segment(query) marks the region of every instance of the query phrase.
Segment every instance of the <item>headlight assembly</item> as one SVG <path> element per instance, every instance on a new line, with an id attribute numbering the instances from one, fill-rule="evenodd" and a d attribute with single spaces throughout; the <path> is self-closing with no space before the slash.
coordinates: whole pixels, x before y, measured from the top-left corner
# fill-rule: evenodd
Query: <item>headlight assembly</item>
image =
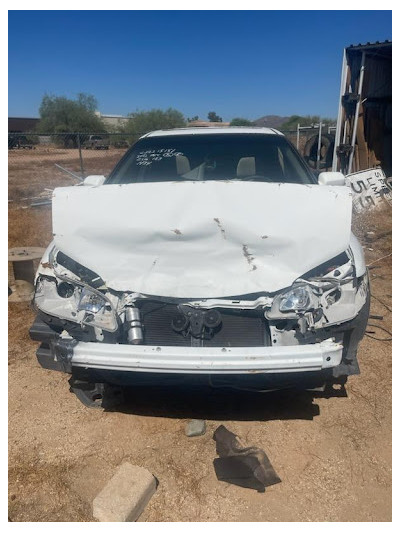
<path id="1" fill-rule="evenodd" d="M 49 315 L 55 316 L 61 319 L 83 324 L 87 324 L 93 326 L 112 332 L 116 330 L 118 326 L 116 314 L 110 302 L 102 293 L 71 281 L 63 281 L 44 277 L 38 279 L 35 292 L 34 303 L 39 310 Z"/>
<path id="2" fill-rule="evenodd" d="M 310 290 L 308 286 L 299 286 L 294 288 L 283 294 L 278 296 L 280 299 L 279 305 L 279 309 L 281 312 L 296 311 L 305 311 L 311 307 L 312 298 L 311 297 Z"/>
<path id="3" fill-rule="evenodd" d="M 105 299 L 100 296 L 92 291 L 85 288 L 81 290 L 80 302 L 79 300 L 78 310 L 82 310 L 91 313 L 97 313 L 104 307 L 106 303 Z"/>
<path id="4" fill-rule="evenodd" d="M 66 282 L 62 282 L 57 284 L 57 292 L 61 298 L 69 298 L 73 295 L 75 291 L 75 287 L 73 284 Z"/>

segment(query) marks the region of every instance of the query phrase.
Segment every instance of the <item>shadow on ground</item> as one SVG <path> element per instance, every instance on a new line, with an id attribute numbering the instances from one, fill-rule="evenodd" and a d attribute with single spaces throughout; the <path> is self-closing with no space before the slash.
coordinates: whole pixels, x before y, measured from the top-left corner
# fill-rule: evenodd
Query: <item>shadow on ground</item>
<path id="1" fill-rule="evenodd" d="M 155 417 L 193 419 L 251 421 L 286 420 L 296 419 L 303 420 L 310 420 L 319 415 L 319 405 L 313 402 L 316 398 L 327 397 L 346 397 L 345 387 L 327 392 L 284 390 L 286 391 L 255 392 L 224 387 L 216 388 L 205 385 L 190 386 L 186 384 L 174 386 L 141 386 L 124 388 L 124 402 L 120 405 L 109 410 L 130 414 Z"/>

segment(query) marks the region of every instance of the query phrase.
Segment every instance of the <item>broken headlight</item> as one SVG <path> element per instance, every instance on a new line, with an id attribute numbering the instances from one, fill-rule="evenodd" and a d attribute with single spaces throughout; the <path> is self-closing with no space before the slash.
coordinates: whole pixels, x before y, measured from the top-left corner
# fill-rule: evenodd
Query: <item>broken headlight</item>
<path id="1" fill-rule="evenodd" d="M 67 283 L 54 278 L 43 277 L 38 279 L 35 290 L 34 303 L 37 308 L 44 313 L 62 319 L 82 324 L 86 324 L 112 332 L 116 330 L 118 326 L 116 314 L 109 300 L 100 292 L 71 281 Z M 65 285 L 69 287 L 65 290 Z"/>
<path id="2" fill-rule="evenodd" d="M 308 286 L 298 286 L 279 296 L 280 300 L 279 305 L 279 309 L 281 312 L 296 311 L 304 311 L 310 308 L 311 303 L 311 299 L 310 290 Z"/>
<path id="3" fill-rule="evenodd" d="M 106 300 L 97 294 L 90 290 L 85 288 L 81 290 L 80 302 L 79 300 L 78 310 L 86 311 L 89 313 L 97 313 L 107 304 Z"/>

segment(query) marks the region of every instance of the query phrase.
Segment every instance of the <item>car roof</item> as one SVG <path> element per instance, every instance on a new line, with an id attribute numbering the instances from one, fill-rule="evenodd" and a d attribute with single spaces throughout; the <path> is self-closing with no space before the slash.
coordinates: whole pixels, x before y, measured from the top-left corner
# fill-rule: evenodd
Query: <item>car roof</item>
<path id="1" fill-rule="evenodd" d="M 142 136 L 141 138 L 148 137 L 187 135 L 217 134 L 250 134 L 283 135 L 281 132 L 272 128 L 258 127 L 190 127 L 186 128 L 180 128 L 160 130 L 150 132 Z"/>

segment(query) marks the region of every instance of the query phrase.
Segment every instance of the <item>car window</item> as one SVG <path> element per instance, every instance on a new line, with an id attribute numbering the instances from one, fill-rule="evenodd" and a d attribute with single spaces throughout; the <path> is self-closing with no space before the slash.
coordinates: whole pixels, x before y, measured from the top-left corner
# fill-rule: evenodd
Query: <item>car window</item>
<path id="1" fill-rule="evenodd" d="M 301 183 L 315 183 L 315 179 L 295 150 L 283 136 L 263 134 L 234 134 L 171 135 L 143 138 L 136 143 L 116 167 L 108 179 L 106 183 L 130 183 L 191 180 L 207 181 L 214 180 L 232 180 Z"/>

